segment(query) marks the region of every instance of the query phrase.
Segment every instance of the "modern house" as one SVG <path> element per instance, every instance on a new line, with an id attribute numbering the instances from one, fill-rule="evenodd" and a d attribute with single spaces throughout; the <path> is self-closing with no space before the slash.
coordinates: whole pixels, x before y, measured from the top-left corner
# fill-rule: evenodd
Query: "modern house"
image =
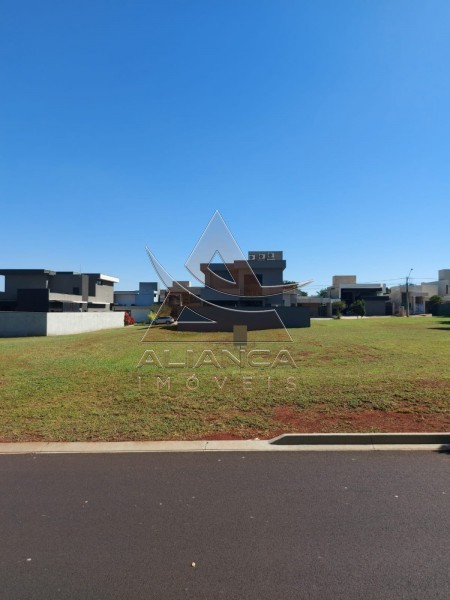
<path id="1" fill-rule="evenodd" d="M 379 316 L 391 314 L 391 308 L 384 284 L 378 283 L 357 283 L 356 276 L 352 275 L 333 276 L 332 285 L 327 288 L 327 296 L 302 296 L 300 292 L 284 294 L 284 301 L 285 305 L 289 304 L 307 308 L 311 318 L 316 318 L 331 317 L 333 313 L 333 305 L 339 301 L 344 301 L 348 307 L 357 300 L 364 300 L 367 316 Z"/>
<path id="2" fill-rule="evenodd" d="M 114 302 L 113 285 L 120 279 L 99 273 L 82 274 L 75 272 L 59 272 L 43 269 L 0 269 L 0 275 L 5 277 L 4 292 L 0 292 L 0 310 L 5 311 L 62 312 L 110 311 Z"/>
<path id="3" fill-rule="evenodd" d="M 46 269 L 0 269 L 0 274 L 4 279 L 4 291 L 0 293 L 0 336 L 13 337 L 23 335 L 54 335 L 123 326 L 123 318 L 112 313 L 114 298 L 114 283 L 119 282 L 117 278 L 100 273 L 59 272 Z"/>
<path id="4" fill-rule="evenodd" d="M 283 251 L 249 251 L 248 256 L 248 261 L 235 261 L 229 264 L 219 263 L 202 264 L 200 268 L 205 276 L 205 287 L 200 291 L 201 298 L 219 306 L 240 308 L 247 307 L 253 307 L 270 308 L 283 306 L 283 291 L 292 288 L 292 285 L 283 286 L 283 273 L 286 267 L 286 262 L 283 258 Z"/>
<path id="5" fill-rule="evenodd" d="M 386 288 L 385 284 L 379 283 L 357 283 L 357 279 L 355 275 L 335 275 L 332 279 L 332 285 L 328 288 L 329 294 L 329 298 L 344 301 L 348 307 L 357 300 L 363 300 L 365 304 L 366 316 L 384 316 L 392 313 L 389 296 L 386 293 Z"/>
<path id="6" fill-rule="evenodd" d="M 219 332 L 229 330 L 233 325 L 248 324 L 249 329 L 270 329 L 279 327 L 283 324 L 287 327 L 306 327 L 310 325 L 309 312 L 301 307 L 289 306 L 284 303 L 284 293 L 296 289 L 296 285 L 283 285 L 283 272 L 286 266 L 282 251 L 249 251 L 248 260 L 237 260 L 227 263 L 214 262 L 200 264 L 200 270 L 204 276 L 204 286 L 193 286 L 188 282 L 175 282 L 169 289 L 168 303 L 173 307 L 173 315 L 177 318 L 180 329 L 194 330 L 197 325 L 202 330 L 213 330 L 214 325 Z M 194 312 L 199 319 L 199 323 L 194 323 Z"/>
<path id="7" fill-rule="evenodd" d="M 390 294 L 390 298 L 392 302 L 394 314 L 404 314 L 409 304 L 409 314 L 423 314 L 428 312 L 428 302 L 432 296 L 439 295 L 445 304 L 450 302 L 450 269 L 444 269 L 438 271 L 438 280 L 430 282 L 423 282 L 419 284 L 410 284 L 406 287 L 406 283 L 398 286 L 392 286 Z"/>
<path id="8" fill-rule="evenodd" d="M 160 290 L 158 282 L 139 282 L 139 290 L 129 291 L 114 291 L 114 310 L 119 311 L 128 311 L 136 322 L 143 322 L 147 321 L 150 310 L 156 304 L 160 302 Z"/>

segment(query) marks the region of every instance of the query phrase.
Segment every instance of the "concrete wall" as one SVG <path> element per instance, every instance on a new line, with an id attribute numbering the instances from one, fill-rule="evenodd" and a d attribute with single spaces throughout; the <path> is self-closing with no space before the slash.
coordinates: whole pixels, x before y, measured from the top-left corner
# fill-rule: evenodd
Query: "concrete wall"
<path id="1" fill-rule="evenodd" d="M 5 312 L 0 312 L 0 337 L 17 337 L 40 336 L 45 336 L 47 329 L 47 313 L 31 312 L 22 312 L 9 311 Z"/>
<path id="2" fill-rule="evenodd" d="M 450 303 L 442 303 L 444 304 L 439 305 L 437 309 L 437 316 L 446 317 L 450 317 Z"/>
<path id="3" fill-rule="evenodd" d="M 306 308 L 298 307 L 277 307 L 278 318 L 274 311 L 267 312 L 259 310 L 229 310 L 219 307 L 203 306 L 201 307 L 195 307 L 195 312 L 199 315 L 216 322 L 214 323 L 204 323 L 178 322 L 178 329 L 181 331 L 233 331 L 234 325 L 247 325 L 249 331 L 272 329 L 281 329 L 283 325 L 288 328 L 310 327 L 310 317 L 309 312 Z"/>
<path id="4" fill-rule="evenodd" d="M 47 313 L 47 335 L 63 335 L 94 331 L 105 329 L 120 328 L 124 326 L 124 316 L 122 312 L 116 312 L 110 311 L 108 312 L 94 312 L 72 313 Z"/>
<path id="5" fill-rule="evenodd" d="M 10 312 L 0 312 L 0 337 L 19 337 L 30 336 L 63 335 L 80 333 L 105 329 L 120 328 L 124 326 L 124 316 L 122 312 L 74 313 L 53 313 L 19 312 L 12 311 Z"/>

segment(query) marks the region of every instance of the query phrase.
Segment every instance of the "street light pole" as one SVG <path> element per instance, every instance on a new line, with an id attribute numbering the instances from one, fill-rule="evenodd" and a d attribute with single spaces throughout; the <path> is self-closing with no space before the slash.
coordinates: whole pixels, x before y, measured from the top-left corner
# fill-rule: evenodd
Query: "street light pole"
<path id="1" fill-rule="evenodd" d="M 410 316 L 409 299 L 409 281 L 411 273 L 413 270 L 413 268 L 411 268 L 409 273 L 406 278 L 406 316 L 408 317 Z"/>

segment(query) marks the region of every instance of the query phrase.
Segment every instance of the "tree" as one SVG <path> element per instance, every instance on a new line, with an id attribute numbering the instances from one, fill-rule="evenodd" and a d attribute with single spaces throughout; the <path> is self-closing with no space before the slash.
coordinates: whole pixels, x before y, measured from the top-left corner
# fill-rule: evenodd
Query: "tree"
<path id="1" fill-rule="evenodd" d="M 320 290 L 319 291 L 317 294 L 319 297 L 325 298 L 329 297 L 329 290 L 328 288 L 324 288 Z"/>
<path id="2" fill-rule="evenodd" d="M 342 312 L 346 309 L 346 303 L 341 300 L 332 303 L 332 313 L 336 315 L 339 320 L 342 316 Z"/>
<path id="3" fill-rule="evenodd" d="M 365 305 L 365 301 L 361 299 L 358 299 L 350 305 L 349 309 L 356 315 L 361 317 L 365 316 L 366 312 Z"/>
<path id="4" fill-rule="evenodd" d="M 298 282 L 289 280 L 284 280 L 283 283 L 283 285 L 288 285 L 290 286 L 297 285 Z M 309 295 L 304 291 L 297 288 L 297 290 L 300 296 L 305 296 Z M 290 291 L 294 291 L 293 289 L 291 290 L 290 288 Z"/>
<path id="5" fill-rule="evenodd" d="M 439 311 L 439 305 L 442 304 L 443 300 L 441 296 L 437 295 L 434 295 L 429 299 L 428 304 L 429 309 L 433 316 L 434 316 L 438 315 Z"/>

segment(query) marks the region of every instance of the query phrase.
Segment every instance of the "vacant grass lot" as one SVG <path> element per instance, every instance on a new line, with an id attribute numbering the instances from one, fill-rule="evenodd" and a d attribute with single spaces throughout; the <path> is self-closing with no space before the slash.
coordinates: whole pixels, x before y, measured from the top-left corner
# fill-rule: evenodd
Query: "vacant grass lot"
<path id="1" fill-rule="evenodd" d="M 222 360 L 221 349 L 226 347 L 236 355 L 240 350 L 230 345 L 202 343 L 198 334 L 183 333 L 183 344 L 172 344 L 175 334 L 173 330 L 159 329 L 151 332 L 152 343 L 141 343 L 145 328 L 136 326 L 125 329 L 64 337 L 0 339 L 0 441 L 52 440 L 56 441 L 109 440 L 133 440 L 270 437 L 285 431 L 450 431 L 450 319 L 424 318 L 383 318 L 323 321 L 314 321 L 310 329 L 290 330 L 294 343 L 251 343 L 247 349 L 269 349 L 272 362 L 280 349 L 287 348 L 297 365 L 241 367 L 227 360 L 224 368 L 204 363 L 193 369 L 203 349 L 214 350 L 206 360 Z M 187 350 L 191 350 L 188 366 L 162 367 L 152 364 L 136 368 L 145 350 L 151 350 L 163 362 L 164 349 L 170 352 L 170 361 L 184 363 Z M 260 355 L 258 361 L 265 361 L 267 357 Z"/>

